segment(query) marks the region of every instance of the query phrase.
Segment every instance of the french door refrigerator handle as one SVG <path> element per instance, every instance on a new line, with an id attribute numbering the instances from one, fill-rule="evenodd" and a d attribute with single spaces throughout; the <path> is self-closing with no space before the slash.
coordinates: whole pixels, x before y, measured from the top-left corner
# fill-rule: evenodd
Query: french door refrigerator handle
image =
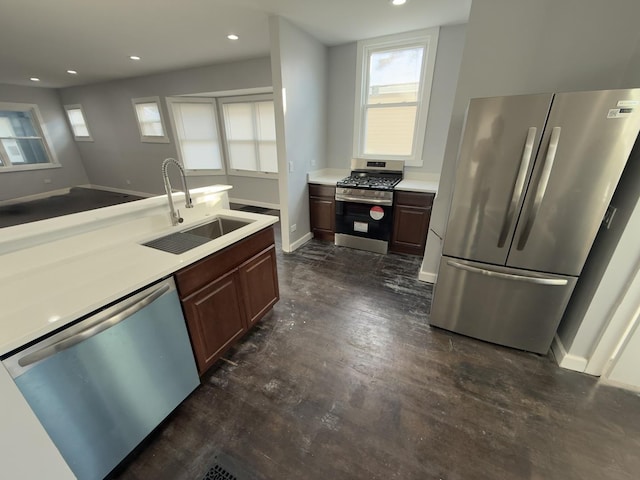
<path id="1" fill-rule="evenodd" d="M 22 367 L 26 367 L 37 362 L 39 362 L 57 353 L 72 347 L 116 325 L 152 303 L 171 289 L 171 284 L 165 283 L 154 290 L 140 300 L 128 305 L 122 307 L 115 312 L 111 313 L 104 319 L 80 332 L 74 333 L 65 338 L 59 340 L 54 343 L 43 347 L 31 353 L 25 355 L 18 360 L 18 365 Z"/>
<path id="2" fill-rule="evenodd" d="M 452 260 L 448 260 L 447 265 L 458 269 L 480 274 L 491 277 L 509 280 L 519 281 L 541 285 L 554 286 L 562 286 L 568 283 L 567 279 L 553 278 L 549 278 L 531 277 L 527 276 L 503 273 L 476 267 L 460 263 Z"/>
<path id="3" fill-rule="evenodd" d="M 528 171 L 533 150 L 535 138 L 537 131 L 537 127 L 529 127 L 527 135 L 518 173 L 509 207 L 504 219 L 502 228 L 497 245 L 500 249 L 505 245 L 509 231 L 513 221 L 518 204 L 523 194 L 526 176 Z"/>
<path id="4" fill-rule="evenodd" d="M 527 242 L 534 223 L 547 188 L 554 162 L 560 137 L 561 127 L 553 127 L 545 161 L 539 182 L 537 188 L 533 204 L 528 216 L 527 221 L 518 241 L 517 250 L 523 250 Z"/>

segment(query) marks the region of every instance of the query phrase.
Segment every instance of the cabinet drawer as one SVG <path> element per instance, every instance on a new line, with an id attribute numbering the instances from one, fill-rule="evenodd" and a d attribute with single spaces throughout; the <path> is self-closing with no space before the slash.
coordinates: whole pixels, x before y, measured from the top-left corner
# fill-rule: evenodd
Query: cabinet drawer
<path id="1" fill-rule="evenodd" d="M 200 288 L 236 267 L 246 260 L 259 253 L 274 243 L 274 232 L 273 227 L 269 227 L 226 248 L 196 263 L 177 272 L 175 276 L 180 298 L 184 298 Z"/>
<path id="2" fill-rule="evenodd" d="M 315 184 L 309 184 L 309 192 L 310 196 L 330 197 L 335 198 L 335 193 L 336 187 L 332 186 Z"/>
<path id="3" fill-rule="evenodd" d="M 421 207 L 430 207 L 433 203 L 435 195 L 431 193 L 409 192 L 403 191 L 395 191 L 395 202 L 397 205 L 401 205 Z"/>

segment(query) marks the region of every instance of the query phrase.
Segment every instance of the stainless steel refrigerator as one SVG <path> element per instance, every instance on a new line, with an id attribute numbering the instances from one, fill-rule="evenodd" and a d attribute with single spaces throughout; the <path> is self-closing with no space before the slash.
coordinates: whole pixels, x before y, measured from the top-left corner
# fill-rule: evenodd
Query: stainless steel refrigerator
<path id="1" fill-rule="evenodd" d="M 548 350 L 640 129 L 640 89 L 616 90 L 478 98 L 470 101 L 460 148 L 452 202 L 430 317 L 430 324 L 482 340 L 543 354 Z"/>

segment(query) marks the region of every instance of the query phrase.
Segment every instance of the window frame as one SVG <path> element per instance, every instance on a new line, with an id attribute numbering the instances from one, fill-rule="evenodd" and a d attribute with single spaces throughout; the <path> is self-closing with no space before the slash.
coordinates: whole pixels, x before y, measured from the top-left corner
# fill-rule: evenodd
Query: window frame
<path id="1" fill-rule="evenodd" d="M 51 148 L 52 142 L 44 121 L 37 104 L 8 102 L 0 102 L 0 110 L 20 112 L 31 112 L 35 121 L 34 129 L 41 134 L 37 138 L 41 139 L 44 150 L 50 162 L 45 163 L 18 165 L 11 163 L 10 158 L 0 140 L 0 160 L 4 163 L 0 167 L 0 173 L 6 173 L 18 171 L 37 170 L 59 168 L 61 167 L 54 150 Z"/>
<path id="2" fill-rule="evenodd" d="M 94 141 L 92 137 L 91 133 L 84 110 L 81 104 L 73 104 L 69 105 L 64 105 L 64 108 L 66 115 L 68 123 L 75 141 L 92 142 Z M 85 127 L 88 133 L 88 136 L 80 136 L 76 135 L 74 128 L 69 115 L 69 110 L 80 110 L 81 114 L 83 118 Z"/>
<path id="3" fill-rule="evenodd" d="M 439 33 L 439 27 L 419 30 L 369 39 L 357 42 L 356 86 L 354 114 L 353 147 L 353 158 L 389 160 L 405 160 L 405 166 L 423 167 L 423 153 L 429 109 L 431 91 L 433 80 Z M 408 104 L 417 103 L 416 120 L 414 126 L 412 149 L 411 155 L 364 154 L 364 150 L 367 104 L 367 93 L 369 82 L 369 61 L 372 53 L 393 49 L 416 47 L 423 46 L 424 50 L 417 102 L 402 102 Z M 403 105 L 400 103 L 392 105 Z"/>
<path id="4" fill-rule="evenodd" d="M 226 164 L 225 153 L 223 149 L 223 140 L 221 133 L 220 123 L 216 98 L 210 97 L 178 96 L 165 98 L 170 120 L 171 130 L 175 140 L 178 160 L 185 170 L 187 176 L 226 175 Z M 174 118 L 172 105 L 175 103 L 207 103 L 212 105 L 214 114 L 214 121 L 218 137 L 218 144 L 221 162 L 221 169 L 187 169 L 184 162 L 175 118 Z"/>
<path id="5" fill-rule="evenodd" d="M 280 172 L 269 172 L 245 170 L 241 170 L 232 168 L 227 135 L 226 130 L 226 120 L 224 116 L 223 104 L 240 103 L 257 103 L 267 101 L 275 102 L 273 93 L 265 93 L 263 94 L 254 94 L 227 96 L 223 96 L 217 97 L 218 107 L 221 127 L 220 128 L 223 140 L 224 156 L 227 168 L 227 174 L 230 176 L 236 176 L 275 179 L 279 178 Z M 259 161 L 259 154 L 257 150 L 258 141 L 254 141 L 256 148 L 256 156 Z M 277 148 L 277 137 L 274 142 Z"/>
<path id="6" fill-rule="evenodd" d="M 140 141 L 143 143 L 170 143 L 169 139 L 161 102 L 158 96 L 149 97 L 132 98 L 132 103 L 133 111 L 140 137 Z M 160 120 L 163 131 L 163 136 L 156 136 L 144 135 L 143 132 L 139 116 L 137 110 L 136 105 L 145 103 L 155 103 L 158 109 Z"/>

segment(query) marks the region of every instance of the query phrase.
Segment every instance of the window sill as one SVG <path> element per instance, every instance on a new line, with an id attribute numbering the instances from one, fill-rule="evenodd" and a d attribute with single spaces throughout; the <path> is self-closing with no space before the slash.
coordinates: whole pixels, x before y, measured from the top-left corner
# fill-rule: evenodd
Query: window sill
<path id="1" fill-rule="evenodd" d="M 279 173 L 265 172 L 244 171 L 238 170 L 231 170 L 228 174 L 229 176 L 246 177 L 261 178 L 265 179 L 278 180 L 279 178 Z"/>
<path id="2" fill-rule="evenodd" d="M 163 143 L 167 144 L 171 142 L 170 141 L 167 136 L 163 137 L 162 137 L 141 136 L 140 139 L 141 143 Z"/>
<path id="3" fill-rule="evenodd" d="M 186 176 L 190 177 L 191 176 L 222 176 L 227 175 L 225 171 L 221 169 L 217 170 L 185 170 L 185 172 Z"/>
<path id="4" fill-rule="evenodd" d="M 8 173 L 20 171 L 42 170 L 49 169 L 55 169 L 63 167 L 59 164 L 34 164 L 32 165 L 28 165 L 12 166 L 8 167 L 4 166 L 0 166 L 0 173 Z"/>

